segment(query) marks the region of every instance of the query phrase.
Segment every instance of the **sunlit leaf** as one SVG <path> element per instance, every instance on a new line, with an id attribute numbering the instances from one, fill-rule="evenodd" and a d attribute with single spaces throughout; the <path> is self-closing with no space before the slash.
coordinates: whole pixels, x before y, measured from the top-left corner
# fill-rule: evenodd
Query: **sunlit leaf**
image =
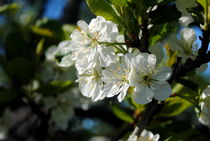
<path id="1" fill-rule="evenodd" d="M 118 6 L 122 6 L 127 7 L 128 5 L 127 0 L 109 0 L 111 1 L 113 5 Z"/>
<path id="2" fill-rule="evenodd" d="M 113 8 L 110 3 L 105 0 L 86 0 L 87 3 L 89 7 L 94 14 L 98 16 L 102 16 L 107 20 L 108 20 L 112 21 L 116 23 L 120 23 L 120 19 Z"/>
<path id="3" fill-rule="evenodd" d="M 126 112 L 126 110 L 121 108 L 122 107 L 120 107 L 116 105 L 112 105 L 112 110 L 117 117 L 122 120 L 127 122 L 132 123 L 134 120 L 134 118 L 132 117 L 130 113 Z"/>
<path id="4" fill-rule="evenodd" d="M 44 28 L 33 26 L 32 29 L 32 31 L 36 34 L 43 36 L 49 37 L 53 37 L 54 36 L 53 32 L 46 28 Z"/>
<path id="5" fill-rule="evenodd" d="M 57 94 L 64 92 L 70 88 L 72 86 L 73 82 L 74 81 L 69 80 L 67 81 L 52 81 L 48 83 L 40 85 L 42 86 L 35 91 L 37 91 L 42 93 L 46 95 L 50 95 Z"/>
<path id="6" fill-rule="evenodd" d="M 1 14 L 5 12 L 18 9 L 20 6 L 16 3 L 11 3 L 13 4 L 9 4 L 1 6 L 0 7 L 0 14 Z"/>
<path id="7" fill-rule="evenodd" d="M 157 116 L 160 117 L 170 117 L 178 115 L 191 106 L 192 106 L 192 103 L 191 103 L 186 100 L 179 97 L 171 97 L 166 100 L 163 108 Z"/>

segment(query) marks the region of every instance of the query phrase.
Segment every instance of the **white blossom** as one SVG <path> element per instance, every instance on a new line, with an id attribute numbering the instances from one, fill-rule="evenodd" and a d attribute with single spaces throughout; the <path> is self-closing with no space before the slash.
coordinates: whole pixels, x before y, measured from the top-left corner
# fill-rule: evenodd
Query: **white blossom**
<path id="1" fill-rule="evenodd" d="M 201 111 L 199 118 L 199 121 L 203 124 L 209 127 L 210 127 L 210 85 L 208 85 L 208 86 L 205 90 L 204 89 L 202 94 L 201 97 L 201 101 L 200 105 Z"/>
<path id="2" fill-rule="evenodd" d="M 103 17 L 99 16 L 98 15 L 95 19 L 91 20 L 90 24 L 89 25 L 84 21 L 80 20 L 77 24 L 79 25 L 78 29 L 75 29 L 71 35 L 71 41 L 72 59 L 77 62 L 76 63 L 76 68 L 78 69 L 78 73 L 81 74 L 86 70 L 90 69 L 91 68 L 95 65 L 95 61 L 98 60 L 100 65 L 103 67 L 109 66 L 113 61 L 115 58 L 115 54 L 114 49 L 110 46 L 106 46 L 105 42 L 106 43 L 110 43 L 117 42 L 117 38 L 119 35 L 118 30 L 116 25 L 110 21 L 106 21 Z"/>
<path id="3" fill-rule="evenodd" d="M 138 127 L 136 127 L 133 132 L 129 137 L 127 141 L 158 141 L 160 137 L 160 135 L 158 134 L 154 135 L 152 132 L 145 129 L 144 129 L 139 137 L 136 135 L 138 131 Z"/>
<path id="4" fill-rule="evenodd" d="M 194 20 L 192 16 L 191 17 L 190 13 L 187 12 L 183 12 L 181 17 L 179 18 L 179 22 L 182 26 L 187 27 L 188 27 L 189 23 L 190 25 Z"/>
<path id="5" fill-rule="evenodd" d="M 55 55 L 62 58 L 60 59 L 62 60 L 57 61 L 58 66 L 63 67 L 69 67 L 73 65 L 74 63 L 74 61 L 72 59 L 72 54 L 71 50 L 70 43 L 69 41 L 64 41 L 60 42 L 55 52 L 54 53 L 54 58 L 55 56 Z"/>
<path id="6" fill-rule="evenodd" d="M 182 15 L 179 19 L 179 23 L 183 26 L 186 27 L 195 20 L 193 18 L 191 15 L 192 14 L 187 11 L 188 8 L 192 8 L 196 6 L 196 4 L 195 0 L 176 0 L 176 6 L 178 10 L 182 13 Z"/>
<path id="7" fill-rule="evenodd" d="M 44 82 L 48 82 L 54 80 L 71 80 L 75 79 L 76 75 L 72 74 L 75 73 L 75 69 L 71 67 L 67 67 L 67 66 L 71 66 L 71 63 L 68 59 L 68 62 L 64 63 L 62 60 L 59 64 L 59 66 L 63 66 L 62 68 L 58 66 L 55 62 L 56 62 L 55 57 L 55 56 L 59 51 L 62 54 L 69 51 L 67 51 L 68 47 L 65 46 L 63 46 L 65 43 L 66 46 L 68 42 L 64 41 L 60 43 L 60 44 L 58 48 L 56 46 L 52 46 L 47 49 L 45 53 L 45 56 L 46 58 L 42 65 L 41 64 L 40 79 Z M 62 49 L 62 50 L 57 49 L 61 47 L 61 46 L 63 47 Z M 69 56 L 64 56 L 67 57 Z M 66 58 L 61 58 L 64 59 Z M 68 73 L 71 72 L 73 73 Z M 65 49 L 63 48 L 65 47 Z"/>
<path id="8" fill-rule="evenodd" d="M 105 86 L 104 92 L 105 92 L 107 97 L 112 97 L 118 94 L 119 94 L 118 97 L 119 102 L 121 102 L 124 98 L 126 95 L 127 91 L 129 87 L 129 78 L 131 66 L 131 58 L 134 56 L 131 54 L 127 54 L 123 56 L 121 60 L 121 63 L 117 62 L 112 64 L 104 70 L 102 72 L 103 75 L 102 80 L 106 83 Z"/>
<path id="9" fill-rule="evenodd" d="M 157 42 L 157 43 L 149 47 L 149 51 L 156 56 L 157 61 L 156 64 L 159 64 L 162 60 L 164 58 L 164 54 L 162 46 L 160 42 Z"/>
<path id="10" fill-rule="evenodd" d="M 78 76 L 78 80 L 77 80 L 79 83 L 79 89 L 83 95 L 84 96 L 90 98 L 92 98 L 93 101 L 95 101 L 103 99 L 105 97 L 103 93 L 104 85 L 103 86 L 103 81 L 101 80 L 102 74 L 102 68 L 98 65 L 97 64 L 94 68 L 87 70 L 82 74 Z"/>
<path id="11" fill-rule="evenodd" d="M 182 58 L 182 62 L 184 63 L 188 58 L 191 58 L 193 60 L 195 59 L 198 53 L 197 50 L 197 44 L 195 44 L 196 39 L 196 35 L 194 30 L 190 28 L 185 28 L 181 30 L 180 34 L 180 36 L 181 34 L 180 39 L 177 39 L 176 35 L 172 35 L 170 36 L 168 41 L 171 48 L 171 50 L 176 51 L 178 51 L 178 56 Z"/>
<path id="12" fill-rule="evenodd" d="M 44 104 L 46 108 L 51 109 L 51 120 L 56 124 L 54 125 L 60 129 L 64 130 L 68 127 L 68 123 L 70 119 L 74 116 L 74 108 L 77 107 L 78 101 L 78 100 L 75 96 L 75 95 L 71 89 L 65 92 L 60 94 L 59 93 L 57 97 L 50 96 L 52 97 L 46 97 L 42 100 L 44 100 Z"/>
<path id="13" fill-rule="evenodd" d="M 166 67 L 162 67 L 156 68 L 156 56 L 152 54 L 144 53 L 139 53 L 137 56 L 132 59 L 132 63 L 133 65 L 130 76 L 129 81 L 130 79 L 130 84 L 135 87 L 133 95 L 135 102 L 139 104 L 146 104 L 150 102 L 151 102 L 153 97 L 157 100 L 161 101 L 166 99 L 166 98 L 170 96 L 171 92 L 171 87 L 166 80 L 170 79 L 171 73 L 172 73 L 170 68 Z"/>

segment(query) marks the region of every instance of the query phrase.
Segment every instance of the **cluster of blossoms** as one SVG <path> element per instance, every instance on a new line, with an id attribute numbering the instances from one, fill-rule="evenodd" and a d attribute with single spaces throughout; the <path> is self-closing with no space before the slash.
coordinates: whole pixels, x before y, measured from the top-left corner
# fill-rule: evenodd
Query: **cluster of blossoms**
<path id="1" fill-rule="evenodd" d="M 78 28 L 74 30 L 71 35 L 71 39 L 68 45 L 65 45 L 57 48 L 57 55 L 63 57 L 59 65 L 63 66 L 67 66 L 71 65 L 73 61 L 77 70 L 78 74 L 79 89 L 83 95 L 95 101 L 103 99 L 106 97 L 112 97 L 118 94 L 118 99 L 120 102 L 125 98 L 127 91 L 129 87 L 134 87 L 134 91 L 133 96 L 136 103 L 141 104 L 145 104 L 150 102 L 153 98 L 157 100 L 164 100 L 171 95 L 171 87 L 167 81 L 170 77 L 172 72 L 170 68 L 166 67 L 157 67 L 157 57 L 153 54 L 143 53 L 139 52 L 135 53 L 129 53 L 128 49 L 123 45 L 124 39 L 122 35 L 120 35 L 118 30 L 117 25 L 110 21 L 106 21 L 103 17 L 99 16 L 91 21 L 89 25 L 83 21 L 78 21 Z M 116 48 L 125 51 L 120 54 L 116 53 Z M 67 60 L 69 61 L 62 61 Z"/>
<path id="2" fill-rule="evenodd" d="M 203 124 L 209 127 L 210 127 L 210 85 L 204 90 L 203 91 L 203 92 L 201 96 L 201 100 L 200 105 L 201 112 L 199 116 L 199 121 Z"/>
<path id="3" fill-rule="evenodd" d="M 198 53 L 197 47 L 198 48 L 197 44 L 195 43 L 197 38 L 194 30 L 190 28 L 183 28 L 180 32 L 180 39 L 177 38 L 175 34 L 174 34 L 170 36 L 168 41 L 172 51 L 178 51 L 178 53 L 177 55 L 182 58 L 182 62 L 185 63 L 188 58 L 191 58 L 193 60 L 197 57 Z"/>
<path id="4" fill-rule="evenodd" d="M 158 141 L 160 137 L 160 135 L 158 134 L 154 135 L 152 132 L 145 129 L 144 129 L 139 137 L 136 135 L 138 131 L 138 127 L 137 126 L 129 137 L 127 141 Z"/>

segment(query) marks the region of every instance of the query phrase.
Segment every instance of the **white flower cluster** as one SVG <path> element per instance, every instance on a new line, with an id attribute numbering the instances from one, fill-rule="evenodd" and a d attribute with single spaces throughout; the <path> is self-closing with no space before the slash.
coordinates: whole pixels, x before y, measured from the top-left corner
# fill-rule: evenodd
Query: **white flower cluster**
<path id="1" fill-rule="evenodd" d="M 181 62 L 184 63 L 185 63 L 188 58 L 195 60 L 198 55 L 198 44 L 196 43 L 197 37 L 195 32 L 192 28 L 186 27 L 180 31 L 180 37 L 178 38 L 176 34 L 173 34 L 169 37 L 168 42 L 171 50 L 177 52 L 177 56 L 182 58 Z M 202 72 L 206 70 L 208 66 L 208 64 L 204 64 L 195 70 L 198 72 Z"/>
<path id="2" fill-rule="evenodd" d="M 170 36 L 168 41 L 172 51 L 178 51 L 178 56 L 182 58 L 182 62 L 185 63 L 185 61 L 189 58 L 191 58 L 193 60 L 197 57 L 198 53 L 197 47 L 198 47 L 196 43 L 196 38 L 197 38 L 194 30 L 190 28 L 183 28 L 180 32 L 180 39 L 177 38 L 175 34 L 174 34 Z"/>
<path id="3" fill-rule="evenodd" d="M 158 134 L 154 135 L 152 132 L 145 129 L 144 129 L 139 137 L 135 134 L 138 132 L 138 128 L 137 126 L 129 137 L 127 141 L 158 141 L 160 137 L 160 135 Z"/>
<path id="4" fill-rule="evenodd" d="M 210 127 L 210 85 L 208 85 L 208 86 L 205 90 L 204 89 L 202 94 L 201 97 L 201 101 L 200 105 L 201 111 L 199 118 L 199 121 L 203 124 L 209 127 Z"/>
<path id="5" fill-rule="evenodd" d="M 67 53 L 71 58 L 69 59 L 75 61 L 75 66 L 78 72 L 78 76 L 79 88 L 82 94 L 87 97 L 92 99 L 94 101 L 100 100 L 106 97 L 112 97 L 118 94 L 118 100 L 121 102 L 125 98 L 127 91 L 129 87 L 135 87 L 133 96 L 136 103 L 141 104 L 145 104 L 150 102 L 154 98 L 157 100 L 163 100 L 170 96 L 171 92 L 171 86 L 167 82 L 171 75 L 171 69 L 167 67 L 157 67 L 156 64 L 157 59 L 155 55 L 146 53 L 130 53 L 123 47 L 119 46 L 119 44 L 124 42 L 123 36 L 119 34 L 118 30 L 117 25 L 110 21 L 106 21 L 103 17 L 99 16 L 91 21 L 89 25 L 83 21 L 78 21 L 78 28 L 74 30 L 71 36 L 71 40 L 68 47 L 64 46 L 58 48 L 58 52 L 65 52 L 64 54 L 60 53 L 61 56 L 66 56 Z M 120 55 L 116 53 L 114 47 L 123 49 L 128 52 Z M 59 65 L 66 66 L 61 64 Z"/>

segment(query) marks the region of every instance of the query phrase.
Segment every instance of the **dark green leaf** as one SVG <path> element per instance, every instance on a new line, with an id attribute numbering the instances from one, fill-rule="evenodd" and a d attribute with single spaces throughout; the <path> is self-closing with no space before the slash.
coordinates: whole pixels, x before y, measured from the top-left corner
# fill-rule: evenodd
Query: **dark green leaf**
<path id="1" fill-rule="evenodd" d="M 87 3 L 89 7 L 94 14 L 98 16 L 102 16 L 107 20 L 108 20 L 112 21 L 116 23 L 120 23 L 120 19 L 113 8 L 112 7 L 110 3 L 109 3 L 105 0 L 86 0 Z"/>
<path id="2" fill-rule="evenodd" d="M 154 25 L 150 30 L 150 35 L 149 39 L 150 45 L 153 45 L 158 41 L 166 37 L 167 34 L 168 36 L 168 34 L 173 32 L 176 31 L 176 25 L 173 23 L 164 23 L 166 24 Z"/>
<path id="3" fill-rule="evenodd" d="M 17 82 L 19 82 L 28 83 L 33 75 L 33 66 L 32 66 L 33 64 L 28 60 L 24 58 L 18 57 L 20 58 L 16 58 L 8 62 L 8 63 L 6 68 L 9 76 Z"/>
<path id="4" fill-rule="evenodd" d="M 177 82 L 180 83 L 185 86 L 191 89 L 192 90 L 196 91 L 197 93 L 198 89 L 198 85 L 192 81 L 191 80 L 180 78 L 182 79 L 178 79 Z"/>
<path id="5" fill-rule="evenodd" d="M 17 93 L 14 91 L 4 89 L 0 89 L 0 103 L 5 103 L 9 102 L 13 100 L 17 97 Z"/>
<path id="6" fill-rule="evenodd" d="M 168 6 L 162 6 L 158 7 L 158 9 L 151 13 L 150 16 L 151 20 L 151 24 L 157 25 L 160 24 L 168 23 L 176 21 L 181 17 L 181 13 L 178 11 L 177 10 L 175 6 L 170 6 L 166 5 Z"/>
<path id="7" fill-rule="evenodd" d="M 43 93 L 45 95 L 50 95 L 62 93 L 69 89 L 72 85 L 73 83 L 74 82 L 70 80 L 68 81 L 52 81 L 46 84 L 42 84 L 41 87 L 36 90 L 37 91 Z"/>
<path id="8" fill-rule="evenodd" d="M 131 123 L 135 120 L 134 119 L 131 115 L 130 113 L 126 112 L 126 110 L 121 107 L 120 107 L 116 105 L 112 105 L 112 110 L 116 116 L 120 119 L 129 123 Z"/>
<path id="9" fill-rule="evenodd" d="M 192 106 L 192 104 L 186 100 L 179 97 L 171 97 L 166 100 L 163 108 L 157 116 L 158 117 L 169 117 L 176 116 L 178 115 L 191 106 Z"/>

